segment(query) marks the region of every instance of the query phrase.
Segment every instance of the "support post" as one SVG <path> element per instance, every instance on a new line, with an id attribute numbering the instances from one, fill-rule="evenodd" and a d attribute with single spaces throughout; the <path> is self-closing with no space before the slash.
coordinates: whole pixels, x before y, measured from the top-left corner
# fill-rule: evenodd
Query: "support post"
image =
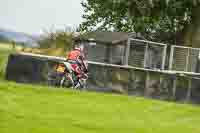
<path id="1" fill-rule="evenodd" d="M 172 75 L 176 77 L 173 78 L 173 100 L 177 99 L 176 98 L 176 89 L 177 83 L 177 79 L 176 75 Z"/>
<path id="2" fill-rule="evenodd" d="M 148 58 L 147 60 L 148 54 L 148 43 L 146 43 L 145 48 L 144 61 L 144 66 L 142 67 L 146 68 L 147 66 L 147 62 Z"/>
<path id="3" fill-rule="evenodd" d="M 163 79 L 164 79 L 162 74 L 159 74 L 159 90 L 162 91 L 163 87 L 162 89 Z"/>
<path id="4" fill-rule="evenodd" d="M 174 46 L 171 46 L 170 55 L 169 66 L 169 70 L 170 70 L 174 69 L 171 67 L 173 67 L 173 63 L 174 51 Z"/>
<path id="5" fill-rule="evenodd" d="M 145 89 L 144 93 L 146 94 L 143 94 L 147 97 L 149 97 L 149 86 L 150 76 L 149 71 L 146 71 L 146 78 L 145 85 Z"/>
<path id="6" fill-rule="evenodd" d="M 165 66 L 166 58 L 167 49 L 167 45 L 165 45 L 164 48 L 162 62 L 162 68 L 160 69 L 165 70 Z"/>
<path id="7" fill-rule="evenodd" d="M 113 59 L 113 51 L 112 46 L 109 46 L 109 51 L 108 49 L 109 53 L 108 52 L 109 55 L 108 60 L 110 65 L 111 63 L 112 65 Z"/>
<path id="8" fill-rule="evenodd" d="M 192 79 L 190 77 L 188 80 L 188 89 L 187 93 L 186 102 L 189 102 L 191 97 L 192 83 Z"/>
<path id="9" fill-rule="evenodd" d="M 112 47 L 108 45 L 107 47 L 106 45 L 106 53 L 104 61 L 105 63 L 112 64 L 110 63 L 111 59 L 111 55 L 112 53 L 111 52 L 111 48 L 109 47 Z"/>
<path id="10" fill-rule="evenodd" d="M 188 72 L 188 70 L 189 66 L 188 68 L 189 62 L 190 50 L 188 47 L 186 62 L 185 71 Z"/>
<path id="11" fill-rule="evenodd" d="M 129 55 L 130 51 L 131 39 L 129 38 L 127 42 L 126 49 L 125 57 L 124 64 L 125 65 L 129 66 L 128 65 Z"/>

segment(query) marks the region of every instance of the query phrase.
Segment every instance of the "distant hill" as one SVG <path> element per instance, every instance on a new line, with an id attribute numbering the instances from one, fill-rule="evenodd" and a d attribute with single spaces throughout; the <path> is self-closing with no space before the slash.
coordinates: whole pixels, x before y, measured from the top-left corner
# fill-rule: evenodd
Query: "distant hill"
<path id="1" fill-rule="evenodd" d="M 5 42 L 9 42 L 9 40 L 5 37 L 4 36 L 0 36 L 0 42 L 7 43 Z"/>
<path id="2" fill-rule="evenodd" d="M 39 36 L 35 36 L 34 34 L 34 36 L 26 34 L 27 33 L 17 32 L 13 31 L 4 29 L 0 29 L 0 41 L 7 41 L 7 40 L 11 41 L 15 41 L 17 43 L 24 43 L 26 47 L 36 47 L 38 46 L 37 41 L 39 38 Z"/>

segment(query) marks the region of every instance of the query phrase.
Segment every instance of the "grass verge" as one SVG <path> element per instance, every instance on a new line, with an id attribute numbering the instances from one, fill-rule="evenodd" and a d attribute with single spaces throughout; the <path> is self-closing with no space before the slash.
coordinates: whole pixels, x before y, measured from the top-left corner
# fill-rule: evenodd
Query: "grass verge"
<path id="1" fill-rule="evenodd" d="M 183 105 L 172 103 L 148 100 L 141 98 L 114 95 L 110 94 L 104 94 L 90 93 L 74 91 L 37 86 L 16 84 L 14 83 L 0 81 L 0 133 L 51 133 L 67 133 L 65 132 L 74 133 L 180 133 L 200 133 L 200 118 L 199 116 L 200 108 L 190 105 Z"/>
<path id="2" fill-rule="evenodd" d="M 13 52 L 12 50 L 8 49 L 0 49 L 0 78 L 1 80 L 4 79 L 5 75 L 5 72 L 8 58 L 9 54 Z"/>

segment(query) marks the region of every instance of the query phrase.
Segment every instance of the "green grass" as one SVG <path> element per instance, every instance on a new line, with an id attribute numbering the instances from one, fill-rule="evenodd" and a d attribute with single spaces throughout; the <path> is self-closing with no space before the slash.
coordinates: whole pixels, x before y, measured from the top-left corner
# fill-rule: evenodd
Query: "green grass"
<path id="1" fill-rule="evenodd" d="M 7 60 L 10 53 L 13 52 L 11 49 L 8 49 L 0 48 L 0 79 L 3 79 L 5 74 L 5 69 L 7 64 Z"/>
<path id="2" fill-rule="evenodd" d="M 190 105 L 182 105 L 171 103 L 155 101 L 132 97 L 107 94 L 102 94 L 73 91 L 68 90 L 43 87 L 39 86 L 23 85 L 0 81 L 0 133 L 200 133 L 200 125 L 199 127 L 200 119 L 199 115 L 200 113 L 200 108 Z"/>

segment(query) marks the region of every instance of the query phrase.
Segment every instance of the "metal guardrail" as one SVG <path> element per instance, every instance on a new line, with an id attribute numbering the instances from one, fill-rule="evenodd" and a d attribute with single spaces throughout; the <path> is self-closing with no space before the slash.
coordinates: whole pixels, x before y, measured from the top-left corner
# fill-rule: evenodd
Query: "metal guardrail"
<path id="1" fill-rule="evenodd" d="M 190 72 L 174 71 L 175 70 L 170 71 L 172 70 L 159 70 L 159 69 L 157 70 L 141 68 L 131 66 L 123 65 L 119 65 L 104 63 L 97 62 L 91 61 L 87 61 L 88 64 L 92 64 L 102 66 L 108 66 L 116 68 L 133 69 L 145 71 L 158 72 L 165 74 L 183 74 L 191 76 L 200 76 L 200 73 Z M 53 60 L 65 61 L 65 58 L 61 57 L 51 56 L 42 55 L 30 53 L 28 53 L 21 52 L 17 54 L 22 55 L 23 55 L 35 57 L 39 57 L 48 59 Z"/>

